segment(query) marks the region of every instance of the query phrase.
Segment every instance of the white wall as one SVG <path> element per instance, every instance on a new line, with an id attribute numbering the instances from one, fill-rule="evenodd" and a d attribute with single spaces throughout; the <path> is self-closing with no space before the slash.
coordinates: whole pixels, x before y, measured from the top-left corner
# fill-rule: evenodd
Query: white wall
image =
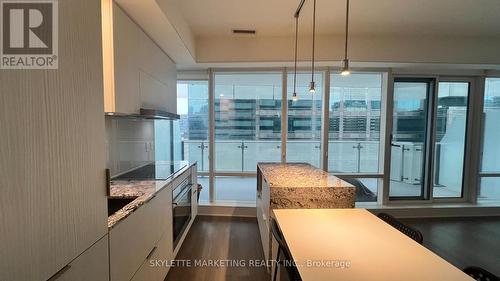
<path id="1" fill-rule="evenodd" d="M 349 57 L 352 61 L 365 62 L 410 63 L 438 63 L 461 64 L 495 64 L 500 65 L 500 58 L 498 51 L 500 47 L 500 39 L 496 38 L 454 37 L 443 37 L 423 36 L 419 37 L 389 36 L 360 36 L 350 38 L 349 49 Z M 196 61 L 200 63 L 240 62 L 288 62 L 293 60 L 294 37 L 242 37 L 222 38 L 197 38 Z M 316 60 L 321 61 L 339 61 L 343 58 L 344 44 L 344 36 L 317 36 L 316 41 Z M 300 61 L 307 61 L 311 59 L 311 38 L 300 38 L 298 56 Z"/>

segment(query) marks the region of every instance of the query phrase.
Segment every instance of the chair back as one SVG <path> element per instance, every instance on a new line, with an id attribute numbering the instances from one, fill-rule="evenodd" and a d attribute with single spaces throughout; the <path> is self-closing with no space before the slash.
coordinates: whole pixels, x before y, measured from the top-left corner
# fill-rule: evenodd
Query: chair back
<path id="1" fill-rule="evenodd" d="M 479 281 L 500 281 L 500 277 L 499 277 L 484 269 L 479 267 L 474 266 L 470 266 L 464 269 L 462 271 L 476 280 Z"/>
<path id="2" fill-rule="evenodd" d="M 378 217 L 398 230 L 417 242 L 421 244 L 423 243 L 423 237 L 421 233 L 421 232 L 414 228 L 406 225 L 401 222 L 394 217 L 386 213 L 380 213 L 379 212 Z"/>

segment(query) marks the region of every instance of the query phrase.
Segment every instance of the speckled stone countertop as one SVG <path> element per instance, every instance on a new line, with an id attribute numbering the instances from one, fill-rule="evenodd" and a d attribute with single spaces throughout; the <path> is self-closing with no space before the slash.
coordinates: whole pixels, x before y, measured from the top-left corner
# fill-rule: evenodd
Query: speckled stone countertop
<path id="1" fill-rule="evenodd" d="M 169 181 L 161 180 L 133 180 L 129 181 L 123 180 L 118 181 L 111 181 L 110 194 L 109 198 L 136 198 L 134 200 L 119 210 L 108 217 L 108 228 L 112 228 L 118 222 L 125 218 L 142 205 L 147 202 L 159 191 L 168 185 Z"/>
<path id="2" fill-rule="evenodd" d="M 259 172 L 270 187 L 270 206 L 273 209 L 286 208 L 353 208 L 355 203 L 355 187 L 348 183 L 324 171 L 306 163 L 258 163 Z"/>
<path id="3" fill-rule="evenodd" d="M 111 181 L 109 198 L 124 198 L 122 199 L 131 198 L 129 199 L 135 198 L 134 200 L 108 217 L 108 228 L 111 228 L 119 222 L 128 216 L 138 208 L 150 200 L 161 190 L 168 186 L 169 183 L 178 175 L 182 173 L 196 163 L 191 163 L 183 167 L 179 170 L 172 174 L 170 178 L 163 180 L 113 180 Z"/>

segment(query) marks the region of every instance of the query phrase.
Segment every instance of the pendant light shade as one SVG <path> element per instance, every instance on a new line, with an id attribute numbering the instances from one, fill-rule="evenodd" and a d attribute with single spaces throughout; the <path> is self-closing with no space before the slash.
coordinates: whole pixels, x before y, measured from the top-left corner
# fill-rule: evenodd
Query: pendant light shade
<path id="1" fill-rule="evenodd" d="M 309 92 L 311 93 L 315 93 L 315 82 L 313 81 L 311 81 L 309 87 Z"/>
<path id="2" fill-rule="evenodd" d="M 350 75 L 351 71 L 350 73 L 349 65 L 349 61 L 348 59 L 344 59 L 342 62 L 341 74 L 342 76 L 346 76 Z"/>
<path id="3" fill-rule="evenodd" d="M 309 90 L 310 93 L 315 93 L 314 71 L 315 69 L 314 70 L 315 64 L 314 66 L 315 60 L 315 31 L 316 11 L 316 0 L 313 0 L 313 22 L 312 41 L 312 58 L 311 63 L 312 61 L 311 70 L 311 80 Z"/>
<path id="4" fill-rule="evenodd" d="M 348 50 L 348 43 L 349 23 L 349 5 L 350 0 L 346 0 L 346 14 L 345 33 L 345 47 L 344 58 L 342 62 L 341 74 L 342 76 L 346 76 L 350 75 L 351 72 L 349 67 Z"/>

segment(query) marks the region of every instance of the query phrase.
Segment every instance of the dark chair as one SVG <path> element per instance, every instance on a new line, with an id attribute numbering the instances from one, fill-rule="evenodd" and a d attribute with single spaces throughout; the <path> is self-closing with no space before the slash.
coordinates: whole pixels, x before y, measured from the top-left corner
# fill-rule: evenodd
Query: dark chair
<path id="1" fill-rule="evenodd" d="M 482 268 L 474 266 L 470 266 L 464 269 L 463 268 L 463 272 L 470 276 L 476 280 L 481 281 L 500 281 L 500 278 L 496 276 L 490 272 Z"/>
<path id="2" fill-rule="evenodd" d="M 338 177 L 344 181 L 356 187 L 356 201 L 359 202 L 375 202 L 377 201 L 377 197 L 375 193 L 373 192 L 367 187 L 358 179 L 354 178 L 344 177 L 340 175 L 336 175 Z"/>
<path id="3" fill-rule="evenodd" d="M 280 265 L 284 267 L 290 281 L 302 281 L 302 280 L 296 266 L 295 265 L 291 255 L 285 242 L 282 234 L 275 220 L 271 218 L 271 230 L 274 237 L 278 243 L 278 249 L 277 253 L 275 269 L 273 275 L 273 281 L 277 281 L 276 280 L 278 269 Z M 282 261 L 280 258 L 283 253 L 284 258 Z"/>
<path id="4" fill-rule="evenodd" d="M 380 213 L 379 212 L 378 217 L 398 230 L 417 242 L 421 244 L 422 244 L 423 240 L 423 237 L 420 231 L 404 224 L 398 220 L 394 217 L 386 213 Z"/>

